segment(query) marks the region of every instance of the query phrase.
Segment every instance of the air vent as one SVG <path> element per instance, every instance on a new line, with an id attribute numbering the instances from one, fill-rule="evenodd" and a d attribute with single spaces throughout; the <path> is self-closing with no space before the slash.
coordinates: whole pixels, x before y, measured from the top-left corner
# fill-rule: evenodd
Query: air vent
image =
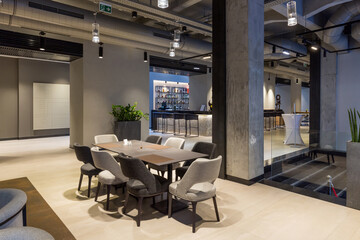
<path id="1" fill-rule="evenodd" d="M 154 32 L 153 34 L 154 36 L 166 39 L 171 40 L 173 39 L 171 35 L 167 35 L 159 33 Z"/>
<path id="2" fill-rule="evenodd" d="M 50 12 L 59 14 L 64 15 L 71 17 L 82 19 L 84 19 L 84 15 L 69 11 L 62 9 L 61 9 L 46 5 L 33 2 L 29 2 L 29 7 L 38 9 Z"/>

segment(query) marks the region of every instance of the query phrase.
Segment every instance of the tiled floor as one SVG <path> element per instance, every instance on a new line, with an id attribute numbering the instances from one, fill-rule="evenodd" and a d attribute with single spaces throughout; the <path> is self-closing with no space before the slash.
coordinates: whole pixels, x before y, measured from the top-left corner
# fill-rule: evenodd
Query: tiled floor
<path id="1" fill-rule="evenodd" d="M 221 222 L 214 222 L 215 216 L 211 200 L 203 202 L 198 205 L 198 213 L 204 220 L 199 222 L 196 233 L 192 235 L 190 226 L 191 218 L 190 209 L 176 213 L 170 219 L 148 207 L 144 208 L 144 216 L 140 227 L 136 227 L 136 223 L 131 217 L 120 214 L 123 203 L 123 195 L 111 197 L 110 212 L 104 212 L 102 203 L 96 203 L 93 198 L 89 199 L 83 196 L 86 192 L 86 177 L 81 192 L 77 193 L 76 189 L 78 183 L 81 163 L 76 160 L 73 150 L 68 148 L 69 142 L 68 136 L 53 138 L 7 141 L 0 142 L 0 180 L 27 176 L 37 189 L 74 235 L 78 239 L 94 240 L 119 239 L 199 239 L 214 240 L 224 239 L 275 240 L 312 239 L 317 240 L 360 239 L 360 211 L 355 210 L 260 184 L 249 186 L 219 179 L 215 182 L 217 189 L 218 204 L 221 218 Z M 138 213 L 133 209 L 129 214 L 134 216 Z M 93 191 L 95 190 L 96 178 L 93 182 Z M 146 201 L 144 206 L 149 206 L 151 202 Z M 133 207 L 136 202 L 132 199 Z M 98 200 L 104 200 L 103 196 Z"/>

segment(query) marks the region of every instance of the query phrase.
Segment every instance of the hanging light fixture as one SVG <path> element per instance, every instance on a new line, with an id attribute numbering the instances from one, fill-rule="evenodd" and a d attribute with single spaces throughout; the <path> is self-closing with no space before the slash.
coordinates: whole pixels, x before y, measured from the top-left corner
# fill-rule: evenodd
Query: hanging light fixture
<path id="1" fill-rule="evenodd" d="M 144 62 L 148 62 L 148 56 L 147 52 L 144 52 Z"/>
<path id="2" fill-rule="evenodd" d="M 92 42 L 97 43 L 101 42 L 100 41 L 100 38 L 99 25 L 96 21 L 96 17 L 97 13 L 94 13 L 94 16 L 95 20 L 93 24 L 92 25 Z"/>
<path id="3" fill-rule="evenodd" d="M 293 26 L 297 25 L 297 16 L 296 5 L 296 1 L 292 0 L 287 3 L 287 12 L 288 22 L 288 26 Z"/>
<path id="4" fill-rule="evenodd" d="M 45 51 L 46 39 L 45 37 L 44 37 L 46 33 L 42 31 L 40 33 L 40 45 L 39 50 L 41 51 Z"/>
<path id="5" fill-rule="evenodd" d="M 174 42 L 170 42 L 170 47 L 169 56 L 171 57 L 175 57 L 175 51 Z"/>
<path id="6" fill-rule="evenodd" d="M 103 43 L 101 42 L 99 42 L 99 59 L 102 59 L 103 57 L 103 45 L 102 47 Z"/>
<path id="7" fill-rule="evenodd" d="M 169 3 L 168 0 L 158 0 L 158 7 L 160 8 L 164 8 L 162 9 L 167 8 L 169 7 Z"/>

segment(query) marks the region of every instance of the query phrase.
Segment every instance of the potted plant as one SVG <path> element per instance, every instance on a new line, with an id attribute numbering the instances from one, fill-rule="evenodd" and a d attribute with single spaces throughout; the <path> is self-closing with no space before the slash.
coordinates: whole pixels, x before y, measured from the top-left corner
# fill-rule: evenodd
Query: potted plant
<path id="1" fill-rule="evenodd" d="M 347 206 L 356 209 L 360 209 L 360 166 L 360 127 L 358 124 L 357 118 L 358 116 L 360 121 L 360 113 L 354 109 L 348 109 L 349 120 L 351 133 L 351 141 L 347 141 L 347 155 L 346 159 L 347 179 L 347 198 L 346 202 Z"/>
<path id="2" fill-rule="evenodd" d="M 127 106 L 119 105 L 112 105 L 112 112 L 109 114 L 112 114 L 115 120 L 114 129 L 114 133 L 118 138 L 120 140 L 126 139 L 133 140 L 141 140 L 141 118 L 148 120 L 148 114 L 145 114 L 141 111 L 136 109 L 137 105 L 137 101 L 133 105 L 128 104 Z"/>

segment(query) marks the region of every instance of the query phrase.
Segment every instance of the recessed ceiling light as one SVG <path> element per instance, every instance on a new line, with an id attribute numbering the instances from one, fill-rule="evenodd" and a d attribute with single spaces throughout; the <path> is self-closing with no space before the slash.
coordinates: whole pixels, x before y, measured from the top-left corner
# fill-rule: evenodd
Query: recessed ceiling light
<path id="1" fill-rule="evenodd" d="M 315 51 L 319 50 L 318 49 L 318 47 L 316 46 L 311 46 L 311 49 Z"/>
<path id="2" fill-rule="evenodd" d="M 209 56 L 205 56 L 201 59 L 205 60 L 208 59 L 211 59 L 211 55 L 207 55 Z"/>
<path id="3" fill-rule="evenodd" d="M 200 68 L 199 67 L 195 67 L 192 69 L 196 70 L 200 70 Z"/>
<path id="4" fill-rule="evenodd" d="M 283 53 L 285 55 L 290 55 L 290 52 L 286 50 L 283 50 L 282 54 Z"/>

